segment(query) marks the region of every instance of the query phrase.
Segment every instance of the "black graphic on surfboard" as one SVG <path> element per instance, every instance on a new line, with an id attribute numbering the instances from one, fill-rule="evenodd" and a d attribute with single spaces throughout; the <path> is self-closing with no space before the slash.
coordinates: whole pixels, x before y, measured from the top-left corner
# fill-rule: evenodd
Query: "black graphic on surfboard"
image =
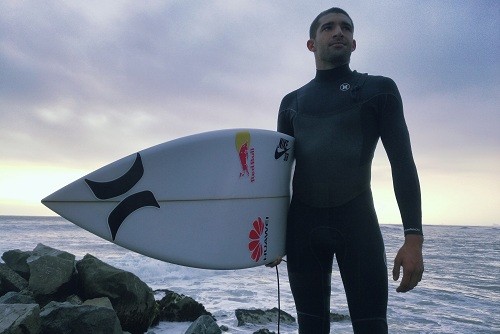
<path id="1" fill-rule="evenodd" d="M 144 169 L 141 157 L 139 153 L 137 153 L 135 161 L 129 170 L 120 177 L 114 180 L 106 182 L 98 182 L 87 179 L 84 180 L 97 198 L 101 200 L 105 200 L 125 194 L 133 188 L 142 177 L 144 173 Z M 153 206 L 159 208 L 160 207 L 154 195 L 151 191 L 142 191 L 128 196 L 119 203 L 113 210 L 108 217 L 108 224 L 111 232 L 112 240 L 114 241 L 119 228 L 127 217 L 136 210 L 144 207 Z"/>
<path id="2" fill-rule="evenodd" d="M 290 150 L 289 143 L 289 141 L 285 139 L 281 138 L 279 143 L 275 151 L 275 159 L 277 160 L 284 156 L 284 161 L 288 161 L 289 155 L 288 151 Z"/>

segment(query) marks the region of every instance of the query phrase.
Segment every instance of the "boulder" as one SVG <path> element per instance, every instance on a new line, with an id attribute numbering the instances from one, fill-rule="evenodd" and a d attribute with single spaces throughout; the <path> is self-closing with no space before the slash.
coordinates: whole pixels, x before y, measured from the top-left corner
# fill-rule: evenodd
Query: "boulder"
<path id="1" fill-rule="evenodd" d="M 2 296 L 0 296 L 0 304 L 36 304 L 36 302 L 32 295 L 28 291 L 18 292 L 11 291 Z"/>
<path id="2" fill-rule="evenodd" d="M 192 322 L 204 315 L 213 316 L 208 312 L 207 312 L 204 306 L 190 297 L 173 292 L 169 290 L 162 290 L 166 295 L 158 302 L 159 310 L 158 321 L 183 322 Z"/>
<path id="3" fill-rule="evenodd" d="M 223 330 L 221 330 L 212 316 L 206 315 L 202 315 L 195 320 L 189 327 L 184 334 L 221 334 Z"/>
<path id="4" fill-rule="evenodd" d="M 29 267 L 27 263 L 27 259 L 33 254 L 29 251 L 22 251 L 18 249 L 14 249 L 16 250 L 11 250 L 4 252 L 1 258 L 5 263 L 8 266 L 22 277 L 27 280 L 29 279 Z"/>
<path id="5" fill-rule="evenodd" d="M 120 320 L 123 330 L 133 333 L 145 333 L 156 315 L 156 304 L 153 292 L 148 286 L 132 273 L 121 270 L 103 262 L 91 255 L 87 254 L 82 260 L 78 261 L 76 265 L 79 275 L 79 280 L 84 300 L 108 296 Z"/>
<path id="6" fill-rule="evenodd" d="M 44 296 L 53 295 L 60 291 L 69 284 L 75 271 L 74 262 L 70 260 L 59 257 L 48 255 L 41 255 L 43 256 L 30 257 L 28 260 L 28 264 L 30 268 L 29 288 L 35 296 Z"/>
<path id="7" fill-rule="evenodd" d="M 65 299 L 65 301 L 75 305 L 82 305 L 83 303 L 82 299 L 77 295 L 75 294 L 73 294 L 69 296 Z"/>
<path id="8" fill-rule="evenodd" d="M 40 311 L 38 304 L 0 304 L 0 333 L 5 334 L 36 334 L 40 333 L 41 323 L 39 315 Z"/>
<path id="9" fill-rule="evenodd" d="M 122 334 L 120 323 L 115 311 L 108 308 L 89 305 L 75 305 L 68 302 L 61 303 L 52 301 L 44 307 L 40 313 L 42 334 L 64 334 L 68 333 L 91 334 Z"/>
<path id="10" fill-rule="evenodd" d="M 46 304 L 49 300 L 63 300 L 76 291 L 75 266 L 75 256 L 67 252 L 52 248 L 48 246 L 39 243 L 33 250 L 30 255 L 26 260 L 30 272 L 29 279 L 29 288 L 33 293 L 38 303 L 42 305 Z"/>
<path id="11" fill-rule="evenodd" d="M 27 259 L 27 262 L 33 261 L 36 257 L 45 256 L 49 256 L 56 257 L 70 261 L 75 261 L 75 257 L 73 254 L 53 248 L 50 247 L 40 243 L 34 248 L 35 249 L 31 252 L 31 256 Z"/>
<path id="12" fill-rule="evenodd" d="M 8 292 L 12 291 L 17 292 L 24 290 L 28 287 L 28 282 L 13 270 L 4 263 L 0 263 L 0 295 L 3 295 Z"/>
<path id="13" fill-rule="evenodd" d="M 260 309 L 252 310 L 238 309 L 235 311 L 236 317 L 238 321 L 238 326 L 242 326 L 246 324 L 267 324 L 273 322 L 277 323 L 278 319 L 278 313 L 280 313 L 280 322 L 284 324 L 292 324 L 296 321 L 294 317 L 287 313 L 283 311 L 280 312 L 277 308 L 274 308 L 270 310 L 258 310 Z"/>
<path id="14" fill-rule="evenodd" d="M 272 333 L 270 330 L 263 328 L 265 329 L 261 329 L 253 333 L 254 334 L 277 334 L 273 331 Z"/>
<path id="15" fill-rule="evenodd" d="M 100 297 L 102 298 L 97 298 L 86 300 L 87 301 L 83 302 L 83 305 L 91 305 L 95 306 L 104 307 L 108 308 L 113 309 L 112 303 L 111 302 L 108 297 Z"/>

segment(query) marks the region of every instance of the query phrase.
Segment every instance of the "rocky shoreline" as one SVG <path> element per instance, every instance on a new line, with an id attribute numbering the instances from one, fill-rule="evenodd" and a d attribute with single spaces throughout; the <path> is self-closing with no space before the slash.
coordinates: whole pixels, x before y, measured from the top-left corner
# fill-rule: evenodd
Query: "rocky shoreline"
<path id="1" fill-rule="evenodd" d="M 96 333 L 111 334 L 132 333 L 155 333 L 150 328 L 163 321 L 176 322 L 193 322 L 184 334 L 216 334 L 228 331 L 227 326 L 219 326 L 216 319 L 202 305 L 191 298 L 166 289 L 154 291 L 136 276 L 131 273 L 114 267 L 89 254 L 77 262 L 73 254 L 39 244 L 31 251 L 11 250 L 4 253 L 1 258 L 5 262 L 0 264 L 0 334 L 27 333 L 31 334 Z M 240 309 L 235 311 L 239 326 L 250 324 L 264 325 L 277 322 L 279 313 L 281 324 L 293 324 L 296 320 L 290 315 L 275 308 L 271 310 L 244 310 Z M 332 315 L 332 321 L 346 320 L 348 316 Z M 272 332 L 264 328 L 254 333 L 264 334 Z M 159 300 L 155 300 L 155 292 L 165 295 Z"/>

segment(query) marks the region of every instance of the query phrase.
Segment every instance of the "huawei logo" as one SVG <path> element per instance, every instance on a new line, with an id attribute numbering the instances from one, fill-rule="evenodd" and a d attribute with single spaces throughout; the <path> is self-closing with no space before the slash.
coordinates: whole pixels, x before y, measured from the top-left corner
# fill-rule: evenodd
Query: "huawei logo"
<path id="1" fill-rule="evenodd" d="M 249 234 L 250 241 L 248 245 L 251 255 L 252 260 L 258 262 L 263 256 L 263 260 L 266 260 L 267 254 L 267 248 L 268 226 L 268 222 L 270 218 L 266 217 L 265 222 L 259 217 L 252 223 L 252 229 Z"/>
<path id="2" fill-rule="evenodd" d="M 340 85 L 340 90 L 343 91 L 348 91 L 350 88 L 350 84 L 348 83 L 344 83 Z"/>

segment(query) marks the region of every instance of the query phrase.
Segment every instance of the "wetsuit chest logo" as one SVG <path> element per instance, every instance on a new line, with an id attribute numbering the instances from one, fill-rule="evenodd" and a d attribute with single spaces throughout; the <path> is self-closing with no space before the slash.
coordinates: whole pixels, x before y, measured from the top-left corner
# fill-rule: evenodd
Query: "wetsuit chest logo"
<path id="1" fill-rule="evenodd" d="M 343 91 L 348 91 L 350 88 L 350 84 L 348 83 L 344 83 L 340 85 L 340 90 Z"/>

